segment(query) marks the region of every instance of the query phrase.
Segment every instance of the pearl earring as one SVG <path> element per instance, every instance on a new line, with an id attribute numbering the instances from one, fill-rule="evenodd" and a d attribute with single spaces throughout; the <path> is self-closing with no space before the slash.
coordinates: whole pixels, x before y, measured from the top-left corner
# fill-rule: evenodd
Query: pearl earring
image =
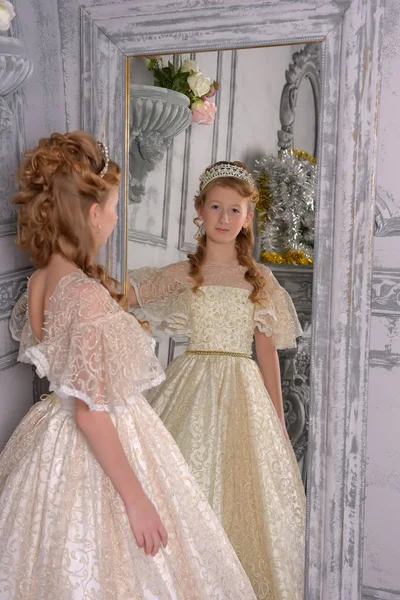
<path id="1" fill-rule="evenodd" d="M 194 218 L 196 219 L 193 219 L 194 224 L 197 226 L 198 230 L 195 235 L 195 239 L 198 241 L 200 241 L 203 237 L 205 235 L 205 231 L 204 227 L 203 222 L 198 219 L 198 217 Z"/>

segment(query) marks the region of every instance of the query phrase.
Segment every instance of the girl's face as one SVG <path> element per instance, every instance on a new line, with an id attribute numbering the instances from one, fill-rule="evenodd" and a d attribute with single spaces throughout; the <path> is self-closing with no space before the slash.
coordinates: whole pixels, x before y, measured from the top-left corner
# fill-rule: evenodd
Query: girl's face
<path id="1" fill-rule="evenodd" d="M 89 212 L 94 233 L 96 241 L 98 247 L 104 246 L 114 230 L 118 220 L 117 209 L 119 194 L 119 188 L 115 186 L 111 189 L 105 202 L 101 205 L 97 204 L 93 204 Z"/>
<path id="2" fill-rule="evenodd" d="M 237 190 L 219 185 L 214 185 L 207 194 L 204 205 L 198 209 L 198 217 L 202 222 L 208 238 L 217 243 L 234 243 L 241 229 L 249 227 L 252 221 L 254 213 L 249 211 L 249 203 L 248 199 L 241 196 Z"/>

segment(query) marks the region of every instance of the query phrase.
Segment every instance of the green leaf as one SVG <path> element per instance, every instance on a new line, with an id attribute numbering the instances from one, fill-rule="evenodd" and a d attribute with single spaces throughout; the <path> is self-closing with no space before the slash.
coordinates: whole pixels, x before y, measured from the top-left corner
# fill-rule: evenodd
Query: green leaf
<path id="1" fill-rule="evenodd" d="M 156 85 L 158 85 L 160 87 L 166 88 L 170 88 L 170 81 L 160 72 L 154 78 Z"/>
<path id="2" fill-rule="evenodd" d="M 172 80 L 172 77 L 173 75 L 170 68 L 167 66 L 168 67 L 163 67 L 162 70 L 163 74 L 167 77 Z"/>

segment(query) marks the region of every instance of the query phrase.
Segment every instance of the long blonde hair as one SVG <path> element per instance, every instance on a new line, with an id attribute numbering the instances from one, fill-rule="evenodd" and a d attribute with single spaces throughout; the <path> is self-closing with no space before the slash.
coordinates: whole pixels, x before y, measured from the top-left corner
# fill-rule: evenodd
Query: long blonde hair
<path id="1" fill-rule="evenodd" d="M 261 293 L 265 286 L 265 280 L 255 260 L 252 255 L 254 250 L 254 234 L 251 224 L 247 229 L 242 229 L 239 233 L 236 239 L 236 244 L 237 256 L 239 264 L 246 267 L 245 275 L 245 279 L 252 285 L 253 289 L 249 297 L 252 302 L 257 303 L 261 298 Z M 249 207 L 249 211 L 253 212 L 259 199 L 258 191 L 256 187 L 251 185 L 248 181 L 234 177 L 221 177 L 212 180 L 205 186 L 195 198 L 195 208 L 197 210 L 205 205 L 208 192 L 216 186 L 227 187 L 235 190 L 244 198 L 248 199 Z M 202 268 L 206 258 L 207 237 L 205 232 L 198 240 L 196 251 L 187 255 L 190 263 L 189 274 L 195 282 L 194 290 L 198 290 L 203 283 L 204 279 Z M 225 161 L 220 161 L 208 167 L 205 172 L 218 165 L 231 164 L 241 167 L 249 172 L 248 167 L 243 163 L 236 161 L 229 163 Z"/>
<path id="2" fill-rule="evenodd" d="M 43 268 L 47 266 L 53 254 L 60 254 L 73 263 L 89 277 L 98 280 L 125 310 L 128 306 L 127 297 L 119 291 L 121 287 L 119 283 L 109 275 L 104 267 L 94 262 L 95 248 L 94 234 L 89 224 L 89 208 L 95 203 L 100 205 L 104 204 L 112 187 L 120 185 L 121 175 L 120 167 L 111 159 L 104 177 L 99 176 L 105 164 L 105 158 L 97 143 L 92 136 L 82 131 L 76 131 L 63 135 L 55 132 L 48 138 L 42 138 L 37 147 L 26 152 L 19 170 L 19 182 L 20 190 L 12 202 L 19 207 L 17 242 L 21 249 L 30 253 L 37 268 Z"/>

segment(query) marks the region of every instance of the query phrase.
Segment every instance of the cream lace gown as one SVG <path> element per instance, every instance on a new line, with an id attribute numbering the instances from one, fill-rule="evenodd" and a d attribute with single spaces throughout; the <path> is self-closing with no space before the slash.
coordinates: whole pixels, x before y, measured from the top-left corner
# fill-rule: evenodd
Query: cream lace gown
<path id="1" fill-rule="evenodd" d="M 50 309 L 46 314 L 44 341 L 38 343 L 33 336 L 26 318 L 26 297 L 16 306 L 12 322 L 13 334 L 21 339 L 20 361 L 34 363 L 40 376 L 48 376 L 55 393 L 34 406 L 18 427 L 0 457 L 0 600 L 211 600 L 255 600 L 252 588 L 219 522 L 193 478 L 173 439 L 142 395 L 143 390 L 160 383 L 164 376 L 153 352 L 150 338 L 133 317 L 123 312 L 101 285 L 79 272 L 62 278 L 50 302 Z M 130 527 L 122 501 L 94 457 L 74 418 L 74 397 L 82 399 L 92 410 L 109 412 L 130 462 L 144 489 L 156 507 L 169 535 L 169 544 L 153 558 L 138 548 Z"/>
<path id="2" fill-rule="evenodd" d="M 221 522 L 249 577 L 259 600 L 303 600 L 305 522 L 305 496 L 294 453 L 288 448 L 276 411 L 267 393 L 258 365 L 250 358 L 255 327 L 268 336 L 274 334 L 277 348 L 293 347 L 301 330 L 291 299 L 266 266 L 261 266 L 267 281 L 266 291 L 261 304 L 254 305 L 249 298 L 251 287 L 244 279 L 244 269 L 235 262 L 229 265 L 209 264 L 204 267 L 204 283 L 199 292 L 193 292 L 187 261 L 160 269 L 142 268 L 129 273 L 145 315 L 157 326 L 172 335 L 188 335 L 189 341 L 188 352 L 174 360 L 168 368 L 166 381 L 148 394 L 149 401 L 177 442 L 192 471 Z"/>

